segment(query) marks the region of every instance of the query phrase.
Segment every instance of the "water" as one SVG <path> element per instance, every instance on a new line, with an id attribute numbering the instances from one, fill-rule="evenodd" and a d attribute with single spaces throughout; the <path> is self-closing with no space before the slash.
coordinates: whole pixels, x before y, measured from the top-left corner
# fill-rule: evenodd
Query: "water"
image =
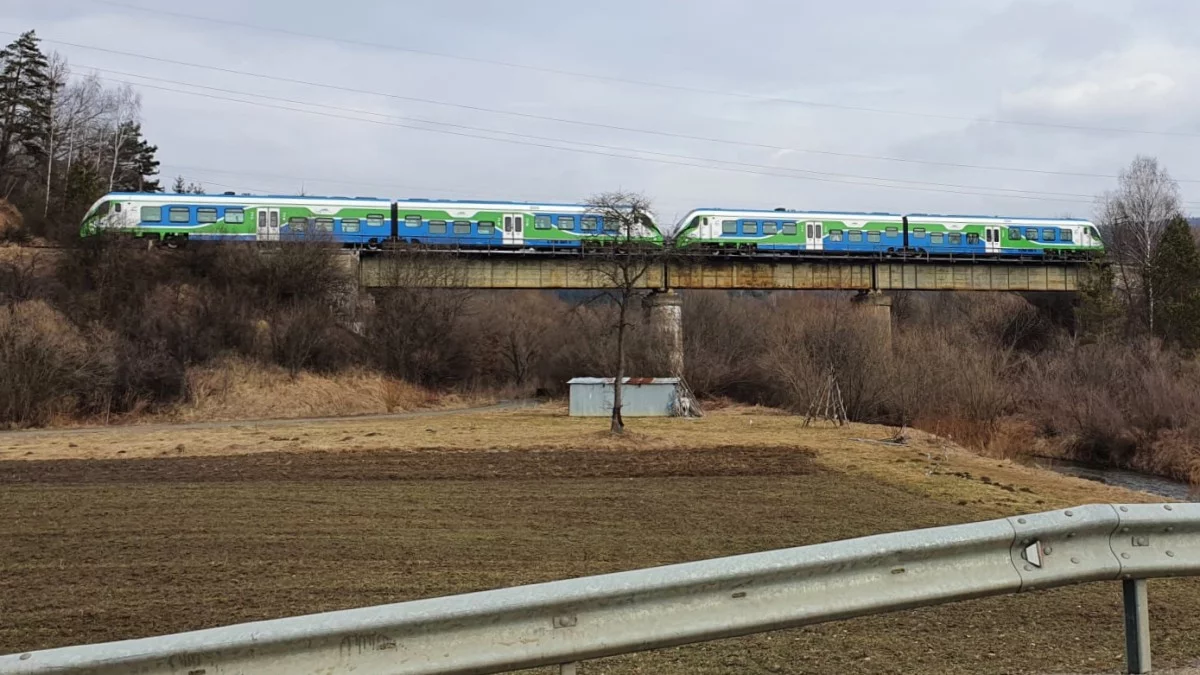
<path id="1" fill-rule="evenodd" d="M 1186 483 L 1163 477 L 1126 470 L 1102 467 L 1060 459 L 1038 458 L 1033 461 L 1036 466 L 1054 471 L 1066 475 L 1074 476 L 1107 484 L 1184 501 L 1200 502 L 1200 492 L 1194 490 Z"/>

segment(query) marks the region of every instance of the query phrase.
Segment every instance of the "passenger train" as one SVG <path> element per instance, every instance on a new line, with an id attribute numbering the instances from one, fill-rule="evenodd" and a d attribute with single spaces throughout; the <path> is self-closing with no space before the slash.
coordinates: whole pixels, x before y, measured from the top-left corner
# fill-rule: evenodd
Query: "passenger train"
<path id="1" fill-rule="evenodd" d="M 829 211 L 694 209 L 667 238 L 650 215 L 623 232 L 617 219 L 607 219 L 585 205 L 513 202 L 272 196 L 135 193 L 112 193 L 98 200 L 83 219 L 81 236 L 110 232 L 154 239 L 171 246 L 190 240 L 282 242 L 293 238 L 320 236 L 338 244 L 372 249 L 392 245 L 489 249 L 578 250 L 626 237 L 642 245 L 698 252 L 890 256 L 907 255 L 1090 259 L 1105 249 L 1096 227 L 1088 220 L 921 214 L 863 213 Z"/>

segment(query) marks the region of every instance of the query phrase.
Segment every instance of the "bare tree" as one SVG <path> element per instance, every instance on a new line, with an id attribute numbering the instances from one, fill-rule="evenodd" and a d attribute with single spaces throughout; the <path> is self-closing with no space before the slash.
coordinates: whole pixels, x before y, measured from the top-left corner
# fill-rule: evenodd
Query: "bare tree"
<path id="1" fill-rule="evenodd" d="M 1118 270 L 1118 286 L 1133 316 L 1152 333 L 1156 291 L 1152 279 L 1155 254 L 1167 223 L 1181 213 L 1180 187 L 1154 157 L 1138 156 L 1120 175 L 1118 189 L 1105 194 L 1101 199 L 1099 221 L 1105 232 L 1109 251 Z"/>
<path id="2" fill-rule="evenodd" d="M 140 116 L 141 104 L 141 97 L 130 85 L 126 84 L 114 93 L 114 102 L 107 125 L 111 136 L 111 163 L 109 169 L 108 188 L 111 192 L 114 188 L 120 157 L 125 144 L 131 140 L 131 123 L 136 122 Z"/>
<path id="3" fill-rule="evenodd" d="M 651 205 L 648 199 L 637 193 L 617 191 L 597 195 L 588 201 L 589 211 L 602 218 L 603 244 L 587 254 L 591 257 L 587 266 L 607 287 L 599 297 L 608 299 L 616 308 L 613 328 L 616 334 L 614 394 L 610 431 L 616 435 L 624 432 L 624 424 L 622 414 L 622 389 L 625 372 L 627 331 L 632 325 L 632 313 L 636 307 L 634 303 L 646 295 L 648 278 L 657 264 L 662 263 L 662 249 L 645 245 L 644 240 L 649 233 Z"/>

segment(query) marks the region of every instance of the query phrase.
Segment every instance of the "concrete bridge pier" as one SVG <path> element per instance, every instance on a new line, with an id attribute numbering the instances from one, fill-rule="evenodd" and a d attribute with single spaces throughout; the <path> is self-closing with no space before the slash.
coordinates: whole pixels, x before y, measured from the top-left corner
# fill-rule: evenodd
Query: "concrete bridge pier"
<path id="1" fill-rule="evenodd" d="M 892 304 L 892 298 L 877 290 L 862 291 L 852 300 L 876 323 L 881 339 L 891 345 L 892 339 L 892 318 L 891 314 Z"/>
<path id="2" fill-rule="evenodd" d="M 653 291 L 646 298 L 644 303 L 649 325 L 654 343 L 659 346 L 660 361 L 658 366 L 665 371 L 654 375 L 683 378 L 684 372 L 684 359 L 682 305 L 682 298 L 677 291 L 669 289 Z"/>

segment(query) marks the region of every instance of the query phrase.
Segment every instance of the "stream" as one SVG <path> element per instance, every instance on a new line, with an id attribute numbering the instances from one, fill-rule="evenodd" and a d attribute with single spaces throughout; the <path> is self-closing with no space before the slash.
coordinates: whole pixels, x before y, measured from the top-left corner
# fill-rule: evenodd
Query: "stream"
<path id="1" fill-rule="evenodd" d="M 1186 483 L 1163 477 L 1128 470 L 1103 467 L 1065 460 L 1046 458 L 1035 458 L 1032 463 L 1038 467 L 1047 469 L 1060 473 L 1138 491 L 1162 496 L 1183 501 L 1200 502 L 1200 491 L 1192 488 Z"/>

